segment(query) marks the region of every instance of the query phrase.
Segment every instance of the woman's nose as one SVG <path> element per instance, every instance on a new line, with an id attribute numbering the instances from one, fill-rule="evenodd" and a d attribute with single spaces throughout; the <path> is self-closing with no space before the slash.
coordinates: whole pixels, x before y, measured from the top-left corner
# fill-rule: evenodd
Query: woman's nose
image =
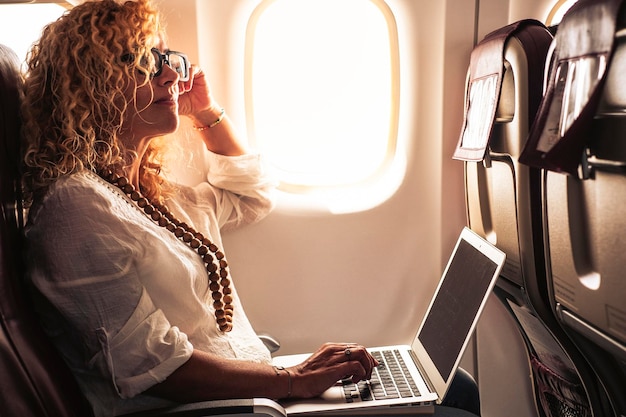
<path id="1" fill-rule="evenodd" d="M 158 82 L 161 83 L 165 84 L 170 83 L 176 83 L 178 82 L 180 77 L 178 73 L 172 68 L 167 64 L 163 64 L 162 72 L 159 77 L 157 77 Z"/>

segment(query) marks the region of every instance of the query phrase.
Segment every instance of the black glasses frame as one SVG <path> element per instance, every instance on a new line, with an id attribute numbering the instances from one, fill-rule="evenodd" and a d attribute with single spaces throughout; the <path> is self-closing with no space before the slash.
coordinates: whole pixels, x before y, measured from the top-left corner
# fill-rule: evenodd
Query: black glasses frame
<path id="1" fill-rule="evenodd" d="M 157 70 L 152 76 L 157 77 L 161 75 L 163 69 L 163 65 L 166 64 L 178 73 L 180 78 L 179 81 L 188 81 L 190 76 L 190 63 L 188 57 L 184 53 L 176 51 L 169 51 L 162 53 L 158 48 L 152 48 L 151 51 L 155 56 L 159 58 L 159 61 L 155 63 Z M 175 56 L 179 58 L 182 65 L 178 67 L 172 67 L 171 62 L 171 56 Z"/>

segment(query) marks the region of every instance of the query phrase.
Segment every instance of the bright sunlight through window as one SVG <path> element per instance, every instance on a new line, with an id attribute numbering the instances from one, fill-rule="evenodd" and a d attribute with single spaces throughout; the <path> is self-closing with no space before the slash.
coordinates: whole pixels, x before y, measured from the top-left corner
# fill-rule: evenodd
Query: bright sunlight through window
<path id="1" fill-rule="evenodd" d="M 39 39 L 42 30 L 44 26 L 60 17 L 66 9 L 58 4 L 16 4 L 12 5 L 0 5 L 0 42 L 14 50 L 21 61 L 25 60 L 27 52 L 32 44 Z"/>
<path id="2" fill-rule="evenodd" d="M 398 67 L 396 29 L 392 14 L 383 0 L 268 0 L 261 3 L 251 18 L 247 36 L 246 89 L 249 136 L 279 176 L 282 190 L 302 192 L 319 187 L 332 187 L 362 184 L 379 176 L 392 160 L 396 149 L 398 86 Z"/>

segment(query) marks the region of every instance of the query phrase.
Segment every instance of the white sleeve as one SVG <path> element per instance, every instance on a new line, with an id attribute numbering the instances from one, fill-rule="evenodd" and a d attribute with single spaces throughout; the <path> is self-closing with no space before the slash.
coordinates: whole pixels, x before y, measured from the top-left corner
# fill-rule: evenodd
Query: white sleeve
<path id="1" fill-rule="evenodd" d="M 186 335 L 168 321 L 162 311 L 155 307 L 140 280 L 135 258 L 149 256 L 141 242 L 141 226 L 130 222 L 125 223 L 113 215 L 117 201 L 126 204 L 121 198 L 107 199 L 97 190 L 74 181 L 57 190 L 46 199 L 26 229 L 29 261 L 29 277 L 36 289 L 47 301 L 41 310 L 44 325 L 72 369 L 76 372 L 95 376 L 111 382 L 121 397 L 129 398 L 163 380 L 191 356 L 193 348 Z"/>
<path id="2" fill-rule="evenodd" d="M 225 156 L 209 152 L 207 181 L 199 184 L 192 188 L 182 187 L 179 196 L 175 197 L 182 210 L 190 215 L 196 223 L 198 215 L 202 216 L 207 213 L 212 212 L 213 219 L 221 230 L 227 230 L 256 222 L 265 217 L 274 207 L 273 193 L 276 183 L 265 171 L 259 154 L 247 154 L 239 156 Z"/>
<path id="3" fill-rule="evenodd" d="M 103 373 L 110 375 L 118 393 L 121 398 L 131 398 L 163 380 L 188 360 L 193 352 L 193 348 L 187 340 L 187 336 L 179 331 L 177 327 L 171 326 L 161 310 L 156 309 L 145 290 L 136 308 L 122 329 L 112 336 L 106 328 L 95 329 L 102 348 L 91 360 L 90 367 L 96 367 L 101 369 Z"/>

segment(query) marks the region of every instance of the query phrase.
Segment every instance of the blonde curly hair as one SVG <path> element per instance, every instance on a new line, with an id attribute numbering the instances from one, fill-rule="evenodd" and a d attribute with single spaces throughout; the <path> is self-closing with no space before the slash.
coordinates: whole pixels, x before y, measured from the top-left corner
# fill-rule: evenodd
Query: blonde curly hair
<path id="1" fill-rule="evenodd" d="M 26 201 L 30 202 L 44 191 L 59 177 L 84 169 L 98 173 L 109 168 L 118 170 L 138 156 L 123 146 L 118 138 L 126 109 L 133 104 L 125 99 L 124 91 L 129 81 L 137 88 L 150 82 L 150 66 L 155 64 L 149 50 L 163 38 L 163 29 L 160 16 L 149 0 L 124 1 L 98 0 L 83 3 L 44 28 L 40 40 L 34 44 L 27 58 L 27 71 L 24 84 L 23 177 Z M 159 148 L 153 143 L 143 159 L 140 180 L 143 194 L 152 199 L 160 199 L 163 181 L 160 176 Z"/>

